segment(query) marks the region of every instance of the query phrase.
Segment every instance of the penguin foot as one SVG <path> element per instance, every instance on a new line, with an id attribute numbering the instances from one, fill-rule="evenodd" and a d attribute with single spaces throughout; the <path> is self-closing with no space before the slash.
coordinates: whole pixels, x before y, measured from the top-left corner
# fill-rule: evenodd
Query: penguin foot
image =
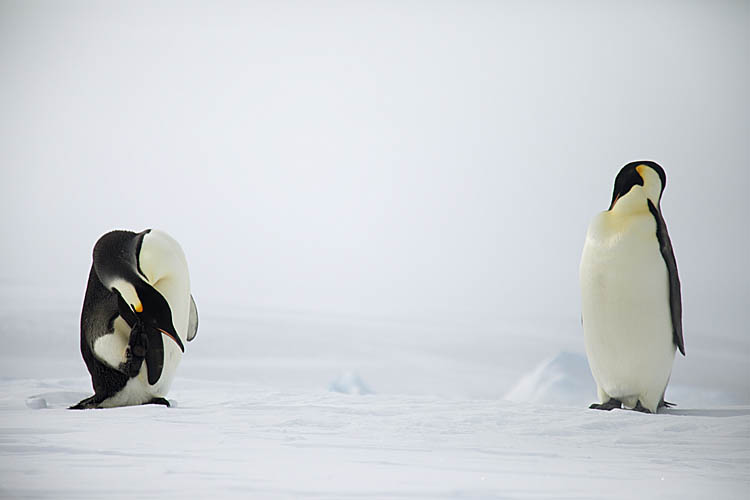
<path id="1" fill-rule="evenodd" d="M 652 413 L 650 409 L 643 407 L 639 399 L 636 405 L 633 409 L 633 411 L 635 411 L 643 413 L 648 413 L 648 414 Z"/>
<path id="2" fill-rule="evenodd" d="M 105 399 L 101 397 L 96 395 L 96 394 L 88 398 L 84 399 L 75 405 L 68 408 L 71 409 L 78 410 L 85 409 L 94 409 L 98 408 L 99 403 L 101 403 Z"/>
<path id="3" fill-rule="evenodd" d="M 589 406 L 590 409 L 593 409 L 609 411 L 613 409 L 618 409 L 622 407 L 622 402 L 614 398 L 610 398 L 607 402 L 600 404 L 595 403 Z"/>
<path id="4" fill-rule="evenodd" d="M 154 404 L 163 405 L 167 407 L 171 406 L 168 400 L 164 398 L 153 398 L 152 400 L 144 404 Z"/>
<path id="5" fill-rule="evenodd" d="M 657 407 L 662 408 L 664 407 L 669 408 L 677 406 L 675 403 L 668 402 L 663 399 L 662 399 Z"/>

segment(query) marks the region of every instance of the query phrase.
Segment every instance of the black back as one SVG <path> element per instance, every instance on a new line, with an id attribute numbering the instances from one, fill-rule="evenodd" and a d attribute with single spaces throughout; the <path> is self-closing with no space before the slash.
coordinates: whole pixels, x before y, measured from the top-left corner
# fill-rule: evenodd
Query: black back
<path id="1" fill-rule="evenodd" d="M 112 368 L 98 359 L 94 354 L 93 347 L 96 340 L 103 335 L 114 333 L 114 321 L 119 315 L 118 296 L 104 287 L 97 276 L 93 265 L 92 265 L 85 294 L 81 317 L 81 327 L 80 346 L 82 355 L 92 379 L 93 388 L 96 394 L 102 398 L 98 402 L 120 391 L 126 384 L 129 378 L 126 374 Z"/>

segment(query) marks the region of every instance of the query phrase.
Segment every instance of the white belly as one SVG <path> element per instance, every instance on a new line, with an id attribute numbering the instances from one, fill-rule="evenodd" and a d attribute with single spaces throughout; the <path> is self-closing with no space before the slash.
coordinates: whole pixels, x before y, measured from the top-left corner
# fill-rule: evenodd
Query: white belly
<path id="1" fill-rule="evenodd" d="M 594 219 L 589 228 L 580 267 L 584 337 L 586 350 L 591 370 L 600 392 L 620 400 L 627 406 L 632 407 L 640 400 L 643 406 L 655 413 L 670 376 L 675 350 L 672 338 L 672 326 L 669 302 L 668 274 L 656 236 L 656 222 L 648 212 L 631 216 L 619 216 L 606 211 Z"/>

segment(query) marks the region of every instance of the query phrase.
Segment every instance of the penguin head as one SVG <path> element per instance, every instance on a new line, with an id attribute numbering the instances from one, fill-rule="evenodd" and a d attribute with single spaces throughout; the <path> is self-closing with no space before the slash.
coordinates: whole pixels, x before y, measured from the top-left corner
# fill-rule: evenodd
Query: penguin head
<path id="1" fill-rule="evenodd" d="M 160 331 L 175 341 L 184 353 L 184 346 L 173 324 L 171 309 L 166 299 L 153 287 L 153 283 L 144 271 L 142 265 L 142 255 L 145 248 L 151 248 L 150 264 L 155 262 L 154 254 L 153 245 L 149 244 L 151 229 L 138 233 L 116 230 L 102 236 L 95 245 L 93 253 L 94 269 L 98 278 L 105 287 L 117 295 L 120 314 L 130 324 L 140 321 L 145 325 Z"/>
<path id="2" fill-rule="evenodd" d="M 657 207 L 659 206 L 660 198 L 666 184 L 666 176 L 662 167 L 653 161 L 637 161 L 625 165 L 616 176 L 612 198 L 609 210 L 632 212 L 637 211 L 648 210 L 648 199 Z"/>

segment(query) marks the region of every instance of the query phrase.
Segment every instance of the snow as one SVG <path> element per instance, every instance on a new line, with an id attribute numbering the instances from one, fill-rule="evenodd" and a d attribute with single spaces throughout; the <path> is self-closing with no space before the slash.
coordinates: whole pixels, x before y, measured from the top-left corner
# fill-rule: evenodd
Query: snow
<path id="1" fill-rule="evenodd" d="M 493 326 L 404 322 L 275 311 L 243 311 L 204 304 L 201 328 L 195 342 L 190 343 L 169 396 L 173 407 L 150 406 L 72 412 L 65 407 L 91 394 L 90 382 L 77 349 L 77 300 L 50 293 L 49 299 L 35 304 L 30 290 L 0 287 L 0 339 L 6 347 L 0 357 L 0 498 L 410 498 L 573 498 L 745 498 L 750 484 L 750 404 L 745 393 L 727 387 L 725 371 L 746 371 L 747 344 L 713 344 L 713 351 L 697 359 L 723 359 L 723 367 L 692 365 L 678 357 L 668 397 L 680 406 L 655 416 L 626 411 L 600 412 L 586 409 L 595 398 L 576 318 L 510 318 Z"/>
<path id="2" fill-rule="evenodd" d="M 80 498 L 171 496 L 230 498 L 507 498 L 572 498 L 631 497 L 634 491 L 647 498 L 704 498 L 719 493 L 721 498 L 741 498 L 748 488 L 750 407 L 727 410 L 695 410 L 687 415 L 646 416 L 629 412 L 603 413 L 577 408 L 518 404 L 497 400 L 471 400 L 393 395 L 356 397 L 319 391 L 274 391 L 251 385 L 184 380 L 174 392 L 178 408 L 144 407 L 78 412 L 62 409 L 81 395 L 69 390 L 80 385 L 79 381 L 3 381 L 3 497 Z M 55 395 L 47 410 L 31 411 L 22 404 L 25 395 L 43 389 Z"/>

